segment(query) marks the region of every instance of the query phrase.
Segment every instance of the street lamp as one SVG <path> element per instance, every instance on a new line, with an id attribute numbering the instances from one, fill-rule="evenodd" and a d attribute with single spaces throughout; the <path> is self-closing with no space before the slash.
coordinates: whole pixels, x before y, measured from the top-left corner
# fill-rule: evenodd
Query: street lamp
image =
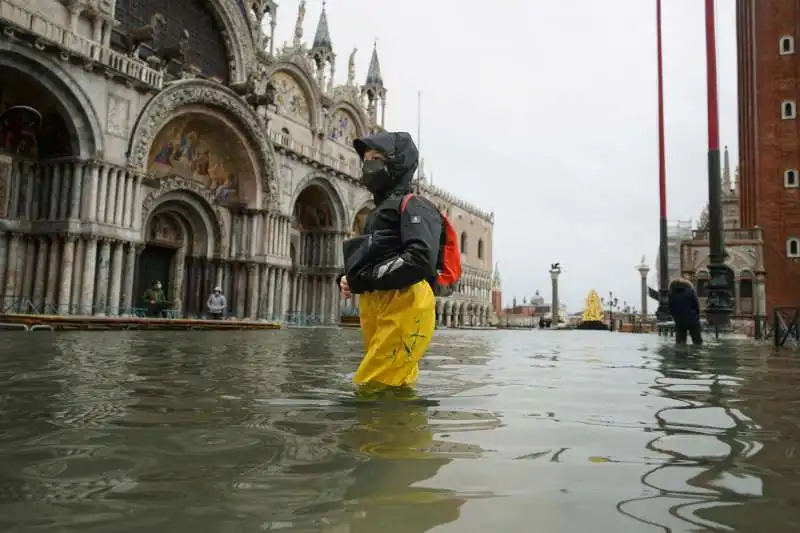
<path id="1" fill-rule="evenodd" d="M 708 322 L 718 329 L 729 327 L 733 308 L 732 301 L 733 270 L 725 264 L 726 256 L 724 242 L 721 201 L 721 177 L 719 139 L 719 122 L 717 76 L 714 0 L 705 0 L 706 44 L 707 68 L 708 134 L 709 240 L 710 254 L 708 292 L 706 311 Z"/>
<path id="2" fill-rule="evenodd" d="M 601 304 L 605 304 L 608 306 L 609 318 L 609 331 L 614 332 L 613 310 L 618 307 L 618 298 L 613 296 L 613 291 L 609 291 L 609 295 L 607 300 L 601 298 Z"/>

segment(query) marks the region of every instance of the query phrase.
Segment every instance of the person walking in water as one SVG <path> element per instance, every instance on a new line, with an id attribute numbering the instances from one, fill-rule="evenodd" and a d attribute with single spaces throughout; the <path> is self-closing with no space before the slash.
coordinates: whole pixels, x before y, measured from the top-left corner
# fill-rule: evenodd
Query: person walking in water
<path id="1" fill-rule="evenodd" d="M 669 311 L 675 323 L 675 344 L 687 344 L 687 336 L 691 336 L 692 344 L 699 345 L 703 343 L 700 315 L 699 299 L 693 285 L 689 280 L 682 278 L 677 278 L 670 283 L 668 297 Z"/>
<path id="2" fill-rule="evenodd" d="M 212 319 L 219 319 L 223 318 L 227 304 L 225 296 L 222 293 L 222 288 L 217 285 L 209 296 L 207 302 L 207 308 Z"/>
<path id="3" fill-rule="evenodd" d="M 385 132 L 355 140 L 354 147 L 363 163 L 361 183 L 372 193 L 376 209 L 368 215 L 360 236 L 347 240 L 343 245 L 345 272 L 338 280 L 344 298 L 358 293 L 361 328 L 366 352 L 353 378 L 360 393 L 409 386 L 416 382 L 419 374 L 419 361 L 429 346 L 435 326 L 435 291 L 442 293 L 452 289 L 460 276 L 461 266 L 455 231 L 447 218 L 427 199 L 412 193 L 412 179 L 418 165 L 418 151 L 409 133 Z"/>

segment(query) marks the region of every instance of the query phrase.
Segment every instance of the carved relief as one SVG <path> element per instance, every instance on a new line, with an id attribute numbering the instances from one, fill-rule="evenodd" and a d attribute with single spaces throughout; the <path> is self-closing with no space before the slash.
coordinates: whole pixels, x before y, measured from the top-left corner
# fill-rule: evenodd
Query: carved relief
<path id="1" fill-rule="evenodd" d="M 282 71 L 274 72 L 271 78 L 276 91 L 275 100 L 279 113 L 294 118 L 307 125 L 311 123 L 311 114 L 307 98 L 303 89 L 296 79 L 289 74 Z"/>
<path id="2" fill-rule="evenodd" d="M 274 162 L 275 158 L 271 144 L 257 116 L 241 99 L 231 92 L 205 80 L 194 79 L 178 82 L 154 97 L 143 111 L 132 134 L 129 161 L 134 170 L 144 171 L 148 162 L 149 153 L 156 136 L 166 121 L 173 117 L 184 107 L 194 104 L 206 105 L 223 109 L 241 125 L 245 136 L 255 144 L 258 168 L 254 170 L 255 175 L 261 174 L 262 178 L 264 197 L 268 199 L 270 205 L 277 206 L 278 196 L 278 185 L 276 180 Z"/>
<path id="3" fill-rule="evenodd" d="M 112 94 L 110 94 L 108 98 L 107 118 L 106 131 L 110 134 L 122 138 L 128 138 L 129 119 L 130 111 L 130 101 Z"/>
<path id="4" fill-rule="evenodd" d="M 146 223 L 157 202 L 158 198 L 170 192 L 179 191 L 189 191 L 194 193 L 204 199 L 213 212 L 215 225 L 219 233 L 216 243 L 215 255 L 223 255 L 227 254 L 228 231 L 223 212 L 221 207 L 213 201 L 214 199 L 209 190 L 195 180 L 178 177 L 171 177 L 160 180 L 158 189 L 152 190 L 145 196 L 142 205 L 142 226 Z"/>
<path id="5" fill-rule="evenodd" d="M 282 190 L 285 197 L 290 197 L 292 193 L 293 170 L 289 165 L 284 165 L 281 170 L 281 180 Z"/>

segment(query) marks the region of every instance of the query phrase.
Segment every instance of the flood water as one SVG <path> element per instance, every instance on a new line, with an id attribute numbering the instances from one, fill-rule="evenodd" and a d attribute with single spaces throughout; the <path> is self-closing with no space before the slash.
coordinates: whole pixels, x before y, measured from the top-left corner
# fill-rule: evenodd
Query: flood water
<path id="1" fill-rule="evenodd" d="M 367 532 L 372 533 L 682 532 L 725 531 L 782 533 L 800 531 L 800 375 L 800 355 L 770 356 L 770 350 L 737 343 L 678 350 L 654 336 L 585 332 L 502 331 L 439 331 L 423 366 L 417 393 L 437 406 L 419 402 L 356 404 L 345 401 L 361 348 L 359 330 L 299 329 L 272 332 L 105 332 L 4 334 L 0 340 L 0 527 L 2 532 L 117 533 Z"/>

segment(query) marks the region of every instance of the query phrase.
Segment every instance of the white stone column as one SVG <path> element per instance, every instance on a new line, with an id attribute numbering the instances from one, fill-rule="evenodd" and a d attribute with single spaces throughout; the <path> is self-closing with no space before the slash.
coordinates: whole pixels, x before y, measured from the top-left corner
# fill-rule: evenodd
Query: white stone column
<path id="1" fill-rule="evenodd" d="M 114 246 L 111 264 L 111 274 L 108 298 L 109 315 L 117 317 L 120 313 L 120 303 L 123 269 L 123 248 L 124 244 L 121 242 L 116 242 Z"/>
<path id="2" fill-rule="evenodd" d="M 133 186 L 134 190 L 132 212 L 133 210 L 133 220 L 131 226 L 134 229 L 141 229 L 142 223 L 142 203 L 141 199 L 142 189 L 142 175 L 137 175 L 132 178 L 134 184 Z"/>
<path id="3" fill-rule="evenodd" d="M 61 179 L 60 164 L 54 164 L 49 166 L 49 170 L 51 183 L 51 196 L 49 200 L 50 201 L 49 212 L 48 216 L 49 220 L 56 220 L 61 219 L 59 207 L 61 199 Z"/>
<path id="4" fill-rule="evenodd" d="M 248 278 L 247 283 L 247 302 L 248 308 L 247 313 L 247 317 L 252 320 L 256 320 L 258 309 L 258 299 L 259 294 L 258 287 L 258 264 L 250 262 L 247 265 Z"/>
<path id="5" fill-rule="evenodd" d="M 76 162 L 68 166 L 66 171 L 70 174 L 72 184 L 70 194 L 69 218 L 74 219 L 80 219 L 82 190 L 83 186 L 83 177 L 84 167 L 83 163 Z"/>
<path id="6" fill-rule="evenodd" d="M 184 247 L 178 250 L 175 255 L 173 260 L 175 266 L 173 271 L 172 284 L 172 291 L 173 295 L 171 299 L 171 304 L 174 309 L 180 313 L 183 309 L 183 302 L 184 286 L 186 259 L 186 248 Z M 203 289 L 203 294 L 206 294 L 207 287 Z"/>
<path id="7" fill-rule="evenodd" d="M 70 298 L 70 314 L 81 314 L 82 281 L 83 277 L 83 267 L 85 259 L 85 254 L 86 244 L 84 240 L 77 235 L 74 245 L 72 286 L 72 290 Z"/>
<path id="8" fill-rule="evenodd" d="M 258 238 L 260 232 L 259 221 L 260 223 L 260 218 L 259 214 L 254 212 L 250 216 L 251 227 L 250 230 L 250 244 L 251 256 L 255 256 L 259 255 Z"/>
<path id="9" fill-rule="evenodd" d="M 98 194 L 95 200 L 97 204 L 98 222 L 105 223 L 107 222 L 106 214 L 106 209 L 109 191 L 109 173 L 112 171 L 110 167 L 102 167 L 99 173 Z"/>
<path id="10" fill-rule="evenodd" d="M 82 268 L 82 278 L 79 313 L 83 315 L 88 315 L 92 314 L 93 308 L 93 300 L 95 289 L 95 277 L 97 257 L 97 238 L 94 236 L 89 236 L 83 241 L 84 251 L 84 258 Z"/>
<path id="11" fill-rule="evenodd" d="M 331 314 L 330 319 L 331 323 L 335 324 L 340 321 L 339 314 L 340 316 L 341 301 L 340 290 L 336 283 L 336 278 L 334 277 L 330 279 L 330 285 L 331 303 L 330 308 Z"/>
<path id="12" fill-rule="evenodd" d="M 122 227 L 125 213 L 125 171 L 119 168 L 118 170 L 112 171 L 116 177 L 116 199 L 113 223 L 118 227 Z"/>
<path id="13" fill-rule="evenodd" d="M 88 221 L 93 222 L 97 220 L 96 202 L 95 201 L 98 191 L 100 165 L 96 162 L 90 162 L 87 167 L 85 174 L 85 183 L 86 189 L 84 194 L 83 203 L 85 210 L 83 218 Z"/>
<path id="14" fill-rule="evenodd" d="M 132 226 L 134 207 L 133 201 L 134 181 L 133 177 L 125 171 L 123 171 L 123 175 L 125 184 L 125 202 L 123 226 L 130 229 Z"/>
<path id="15" fill-rule="evenodd" d="M 47 268 L 48 262 L 47 262 L 49 246 L 49 240 L 45 237 L 38 237 L 36 240 L 36 258 L 32 301 L 40 312 L 44 312 L 45 294 L 45 285 L 48 275 Z"/>
<path id="16" fill-rule="evenodd" d="M 323 324 L 328 320 L 330 315 L 328 307 L 329 302 L 328 301 L 330 294 L 329 287 L 329 278 L 326 276 L 322 276 L 320 279 L 321 284 L 320 289 L 320 320 Z"/>
<path id="17" fill-rule="evenodd" d="M 124 278 L 122 281 L 122 313 L 127 315 L 131 313 L 134 306 L 133 290 L 134 288 L 136 259 L 138 254 L 137 247 L 134 243 L 128 243 L 125 258 Z"/>
<path id="18" fill-rule="evenodd" d="M 24 251 L 22 240 L 22 235 L 19 233 L 8 234 L 7 241 L 8 258 L 6 266 L 5 285 L 3 293 L 4 298 L 3 311 L 11 311 L 16 301 L 16 297 L 19 272 L 17 266 L 19 254 Z"/>
<path id="19" fill-rule="evenodd" d="M 4 231 L 0 231 L 0 313 L 5 309 L 5 285 L 7 265 L 8 264 L 6 260 L 7 257 L 10 234 L 5 233 Z"/>
<path id="20" fill-rule="evenodd" d="M 267 294 L 267 316 L 268 320 L 274 320 L 275 310 L 275 276 L 276 268 L 270 266 L 268 269 Z"/>
<path id="21" fill-rule="evenodd" d="M 260 270 L 259 277 L 259 290 L 258 317 L 261 319 L 269 319 L 268 312 L 268 302 L 269 278 L 268 273 L 269 269 L 266 264 L 261 264 L 259 270 Z"/>
<path id="22" fill-rule="evenodd" d="M 107 224 L 114 224 L 115 212 L 118 201 L 117 193 L 118 175 L 117 169 L 109 169 L 107 175 L 108 182 L 107 189 L 105 210 L 105 214 L 99 214 Z"/>
<path id="23" fill-rule="evenodd" d="M 50 314 L 57 311 L 57 295 L 59 284 L 62 280 L 62 270 L 63 261 L 60 255 L 60 244 L 61 238 L 57 235 L 51 235 L 47 244 L 49 248 L 48 257 L 48 265 L 46 271 L 46 289 L 44 297 L 44 307 L 47 308 L 46 313 Z"/>
<path id="24" fill-rule="evenodd" d="M 289 295 L 290 291 L 288 289 L 288 269 L 282 269 L 281 282 L 281 313 L 279 319 L 281 321 L 285 320 L 288 304 Z"/>
<path id="25" fill-rule="evenodd" d="M 95 306 L 94 315 L 105 316 L 108 304 L 108 292 L 110 269 L 110 249 L 111 245 L 110 240 L 106 238 L 102 238 L 99 245 L 100 249 L 97 274 L 95 294 Z"/>
<path id="26" fill-rule="evenodd" d="M 56 165 L 56 169 L 60 176 L 61 186 L 59 192 L 59 198 L 60 202 L 59 209 L 59 219 L 65 219 L 69 218 L 70 193 L 71 189 L 71 165 L 68 163 L 61 163 Z"/>
<path id="27" fill-rule="evenodd" d="M 236 303 L 235 312 L 236 318 L 241 319 L 245 318 L 246 306 L 246 275 L 241 263 L 236 263 L 234 266 L 234 279 L 236 290 Z"/>
<path id="28" fill-rule="evenodd" d="M 60 266 L 61 270 L 60 283 L 57 284 L 58 290 L 57 304 L 58 314 L 66 315 L 71 313 L 71 296 L 74 259 L 74 248 L 76 237 L 74 234 L 67 234 L 64 238 L 64 242 Z"/>
<path id="29" fill-rule="evenodd" d="M 24 235 L 25 248 L 24 261 L 21 266 L 23 277 L 22 291 L 17 296 L 21 298 L 32 301 L 34 281 L 36 274 L 36 268 L 35 263 L 37 243 L 35 237 L 28 235 Z M 27 306 L 31 303 L 27 301 L 23 304 Z M 26 312 L 30 310 L 29 306 Z"/>

